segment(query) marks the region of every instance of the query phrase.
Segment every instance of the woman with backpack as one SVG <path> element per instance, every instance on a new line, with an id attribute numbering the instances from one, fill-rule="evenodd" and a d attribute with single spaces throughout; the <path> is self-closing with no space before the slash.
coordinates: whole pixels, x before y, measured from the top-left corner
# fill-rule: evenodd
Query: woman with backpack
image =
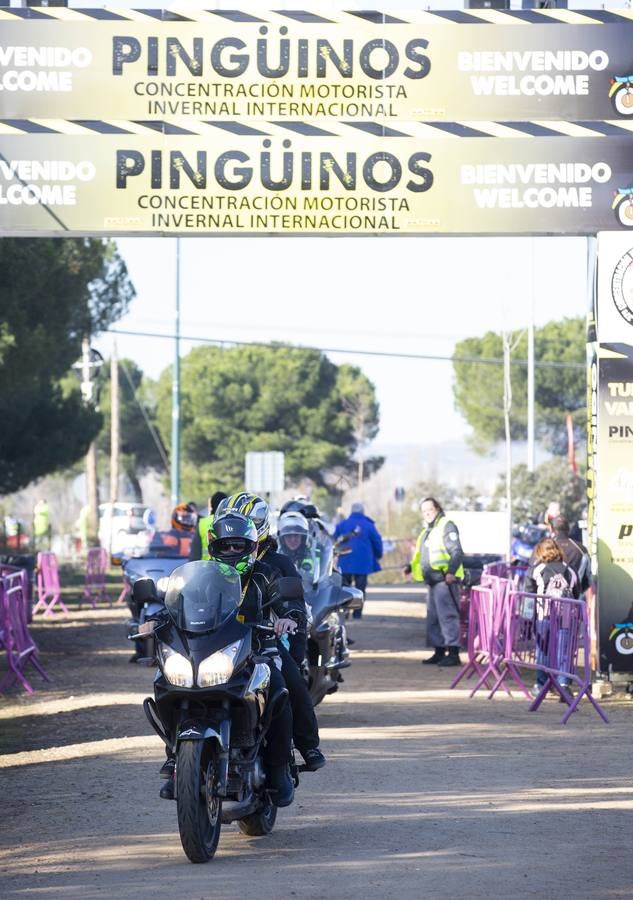
<path id="1" fill-rule="evenodd" d="M 525 574 L 525 592 L 546 596 L 578 598 L 580 591 L 579 579 L 575 571 L 564 560 L 562 550 L 553 538 L 545 538 L 537 544 L 533 556 L 533 561 Z M 545 662 L 547 655 L 547 648 L 549 632 L 549 623 L 538 610 L 537 604 L 536 633 L 536 662 Z M 547 680 L 547 673 L 539 668 L 536 678 L 535 692 L 539 692 Z M 564 629 L 560 629 L 558 655 L 564 656 L 564 647 L 560 646 L 565 637 Z M 558 676 L 558 683 L 564 687 L 569 687 L 570 679 L 564 676 Z"/>

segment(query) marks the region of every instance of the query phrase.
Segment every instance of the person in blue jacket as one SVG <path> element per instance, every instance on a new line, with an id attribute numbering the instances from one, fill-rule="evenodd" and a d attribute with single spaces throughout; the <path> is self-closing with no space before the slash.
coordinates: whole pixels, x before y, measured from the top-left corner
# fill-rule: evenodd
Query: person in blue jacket
<path id="1" fill-rule="evenodd" d="M 383 552 L 382 538 L 373 520 L 364 514 L 364 508 L 361 502 L 352 503 L 350 516 L 339 523 L 336 527 L 334 534 L 334 539 L 349 536 L 345 546 L 352 551 L 340 557 L 338 565 L 343 575 L 344 584 L 351 585 L 352 583 L 365 594 L 369 575 L 382 569 L 379 562 Z M 362 616 L 362 610 L 354 610 L 353 617 L 359 620 Z"/>

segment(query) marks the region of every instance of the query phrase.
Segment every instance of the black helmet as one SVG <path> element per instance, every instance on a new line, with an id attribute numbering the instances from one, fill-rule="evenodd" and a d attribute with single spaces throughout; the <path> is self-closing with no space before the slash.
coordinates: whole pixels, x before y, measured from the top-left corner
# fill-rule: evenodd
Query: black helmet
<path id="1" fill-rule="evenodd" d="M 241 576 L 251 570 L 257 558 L 257 530 L 252 520 L 236 512 L 226 512 L 215 517 L 208 533 L 208 545 L 210 559 L 233 566 Z"/>
<path id="2" fill-rule="evenodd" d="M 245 492 L 240 492 L 227 497 L 221 501 L 217 508 L 216 515 L 220 515 L 230 511 L 236 512 L 248 517 L 253 521 L 257 530 L 258 540 L 261 544 L 267 537 L 270 529 L 269 508 L 265 500 L 253 493 Z"/>
<path id="3" fill-rule="evenodd" d="M 319 512 L 316 506 L 307 498 L 302 496 L 298 496 L 286 502 L 282 507 L 280 511 L 280 516 L 287 512 L 300 512 L 306 519 L 319 517 Z"/>

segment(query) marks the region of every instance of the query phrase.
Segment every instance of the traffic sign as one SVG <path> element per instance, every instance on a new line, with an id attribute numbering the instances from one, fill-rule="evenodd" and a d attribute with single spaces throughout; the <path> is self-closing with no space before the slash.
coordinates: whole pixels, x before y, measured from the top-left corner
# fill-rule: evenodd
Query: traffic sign
<path id="1" fill-rule="evenodd" d="M 284 453 L 280 451 L 272 451 L 270 452 L 247 452 L 245 458 L 245 484 L 247 491 L 259 494 L 268 494 L 280 492 L 284 487 Z"/>

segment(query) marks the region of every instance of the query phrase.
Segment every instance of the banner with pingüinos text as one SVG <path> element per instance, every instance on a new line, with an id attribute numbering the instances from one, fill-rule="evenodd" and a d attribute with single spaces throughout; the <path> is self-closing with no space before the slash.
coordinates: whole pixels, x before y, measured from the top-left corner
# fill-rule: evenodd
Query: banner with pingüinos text
<path id="1" fill-rule="evenodd" d="M 203 119 L 337 119 L 361 121 L 589 120 L 594 119 L 633 121 L 633 25 L 628 10 L 616 10 L 603 22 L 597 13 L 575 14 L 576 25 L 554 20 L 558 12 L 493 12 L 496 25 L 485 22 L 491 11 L 460 12 L 461 25 L 448 14 L 408 10 L 400 13 L 269 11 L 184 11 L 178 14 L 153 10 L 61 10 L 49 7 L 38 10 L 0 9 L 0 118 L 33 118 L 143 120 L 185 115 Z"/>
<path id="2" fill-rule="evenodd" d="M 633 135 L 627 138 L 459 139 L 413 137 L 385 138 L 339 127 L 339 134 L 298 134 L 286 128 L 238 136 L 208 125 L 203 135 L 162 134 L 68 135 L 44 133 L 0 136 L 0 232 L 4 234 L 98 233 L 181 234 L 323 233 L 334 234 L 590 234 L 609 228 L 633 231 Z"/>
<path id="3" fill-rule="evenodd" d="M 609 232 L 598 235 L 598 269 L 596 330 L 597 350 L 592 366 L 592 386 L 589 456 L 591 478 L 593 514 L 595 525 L 594 555 L 597 559 L 597 597 L 600 669 L 604 672 L 633 672 L 633 234 Z"/>

